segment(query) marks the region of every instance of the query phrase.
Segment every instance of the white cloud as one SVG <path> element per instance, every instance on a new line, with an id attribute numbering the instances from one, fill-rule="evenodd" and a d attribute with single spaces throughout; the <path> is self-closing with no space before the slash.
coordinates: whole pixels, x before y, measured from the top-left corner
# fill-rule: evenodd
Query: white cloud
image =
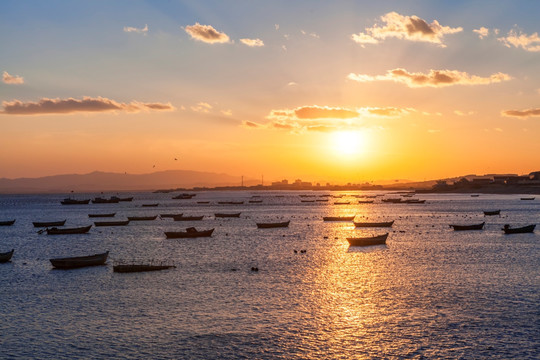
<path id="1" fill-rule="evenodd" d="M 149 29 L 147 23 L 144 28 L 129 27 L 127 26 L 123 28 L 123 31 L 128 33 L 132 32 L 146 35 L 147 34 Z"/>
<path id="2" fill-rule="evenodd" d="M 24 78 L 20 76 L 15 75 L 11 75 L 7 72 L 5 70 L 3 73 L 2 79 L 4 83 L 9 84 L 23 84 L 24 82 Z"/>

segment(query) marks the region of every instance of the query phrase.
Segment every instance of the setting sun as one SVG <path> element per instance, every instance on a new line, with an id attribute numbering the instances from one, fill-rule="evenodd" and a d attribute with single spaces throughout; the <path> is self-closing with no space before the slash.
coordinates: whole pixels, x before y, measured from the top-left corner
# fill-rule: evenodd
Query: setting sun
<path id="1" fill-rule="evenodd" d="M 360 155 L 364 153 L 366 149 L 366 138 L 364 133 L 359 131 L 339 131 L 332 134 L 331 144 L 334 151 L 337 155 L 344 156 L 355 156 Z"/>

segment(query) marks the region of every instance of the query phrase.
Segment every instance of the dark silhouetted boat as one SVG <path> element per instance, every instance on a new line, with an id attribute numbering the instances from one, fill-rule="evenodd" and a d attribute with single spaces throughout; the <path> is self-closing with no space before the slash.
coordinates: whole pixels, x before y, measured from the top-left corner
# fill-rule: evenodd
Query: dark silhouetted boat
<path id="1" fill-rule="evenodd" d="M 145 207 L 158 207 L 159 205 L 159 203 L 153 203 L 151 204 L 143 204 L 140 206 Z"/>
<path id="2" fill-rule="evenodd" d="M 536 200 L 535 199 L 535 197 L 522 197 L 521 200 L 528 201 Z"/>
<path id="3" fill-rule="evenodd" d="M 174 232 L 165 232 L 166 237 L 169 238 L 189 238 L 206 237 L 210 237 L 215 229 L 204 230 L 200 231 L 196 230 L 196 228 L 192 227 L 191 228 L 187 228 L 186 231 Z"/>
<path id="4" fill-rule="evenodd" d="M 197 204 L 208 204 L 211 202 L 209 201 L 197 201 Z"/>
<path id="5" fill-rule="evenodd" d="M 374 203 L 374 200 L 359 200 L 358 203 L 361 204 L 370 204 Z"/>
<path id="6" fill-rule="evenodd" d="M 120 264 L 113 266 L 113 272 L 126 273 L 138 272 L 157 271 L 169 269 L 177 267 L 173 265 L 163 265 L 141 264 Z"/>
<path id="7" fill-rule="evenodd" d="M 380 201 L 387 203 L 401 203 L 402 201 L 402 199 L 400 198 L 386 198 L 388 199 L 383 199 Z"/>
<path id="8" fill-rule="evenodd" d="M 174 221 L 199 221 L 203 219 L 204 218 L 204 214 L 203 216 L 185 216 L 181 215 L 183 216 L 177 216 L 173 217 Z"/>
<path id="9" fill-rule="evenodd" d="M 365 246 L 378 245 L 382 245 L 386 243 L 386 240 L 389 234 L 387 232 L 386 234 L 375 236 L 367 237 L 363 237 L 347 238 L 348 243 L 349 241 L 350 246 Z"/>
<path id="10" fill-rule="evenodd" d="M 60 202 L 63 205 L 80 205 L 89 204 L 90 200 L 90 199 L 83 200 L 79 200 L 68 198 L 66 198 Z"/>
<path id="11" fill-rule="evenodd" d="M 0 226 L 10 226 L 14 224 L 16 220 L 14 219 L 15 220 L 0 221 Z"/>
<path id="12" fill-rule="evenodd" d="M 155 220 L 157 217 L 157 215 L 153 215 L 155 216 L 127 216 L 128 220 L 133 221 L 144 221 Z"/>
<path id="13" fill-rule="evenodd" d="M 47 233 L 47 235 L 51 235 L 70 234 L 81 234 L 86 233 L 91 229 L 92 225 L 90 225 L 85 227 L 69 228 L 58 228 L 54 227 L 49 229 L 49 228 L 45 229 Z"/>
<path id="14" fill-rule="evenodd" d="M 185 193 L 172 197 L 172 199 L 178 199 L 182 200 L 194 198 L 192 197 L 196 196 L 196 194 L 192 194 Z"/>
<path id="15" fill-rule="evenodd" d="M 183 216 L 183 213 L 178 214 L 166 213 L 164 214 L 160 214 L 160 217 L 163 218 L 170 218 L 179 217 Z"/>
<path id="16" fill-rule="evenodd" d="M 469 196 L 474 197 L 478 197 L 481 195 L 477 194 L 472 194 Z"/>
<path id="17" fill-rule="evenodd" d="M 344 201 L 346 202 L 335 202 L 332 204 L 337 205 L 347 205 L 352 204 L 348 201 Z"/>
<path id="18" fill-rule="evenodd" d="M 489 216 L 500 215 L 500 210 L 495 210 L 493 211 L 483 211 L 484 215 L 485 216 Z"/>
<path id="19" fill-rule="evenodd" d="M 279 228 L 288 227 L 290 223 L 290 220 L 285 222 L 267 223 L 256 223 L 257 227 L 260 228 Z"/>
<path id="20" fill-rule="evenodd" d="M 352 215 L 354 216 L 331 216 L 323 217 L 323 221 L 352 221 L 355 217 L 357 215 Z"/>
<path id="21" fill-rule="evenodd" d="M 109 251 L 104 253 L 87 256 L 74 257 L 58 258 L 50 259 L 51 264 L 58 269 L 71 269 L 91 266 L 95 266 L 104 265 L 108 257 Z"/>
<path id="22" fill-rule="evenodd" d="M 131 202 L 133 199 L 133 197 L 127 197 L 123 198 L 115 196 L 112 196 L 111 199 L 118 200 L 120 202 Z"/>
<path id="23" fill-rule="evenodd" d="M 5 263 L 10 261 L 14 252 L 14 249 L 11 250 L 11 251 L 3 253 L 0 253 L 0 263 Z"/>
<path id="24" fill-rule="evenodd" d="M 413 199 L 408 199 L 403 201 L 400 203 L 409 204 L 423 204 L 427 201 L 425 200 Z"/>
<path id="25" fill-rule="evenodd" d="M 214 214 L 216 218 L 239 218 L 241 213 L 240 212 L 238 213 L 216 213 Z"/>
<path id="26" fill-rule="evenodd" d="M 301 200 L 302 203 L 313 203 L 316 201 L 314 200 Z"/>
<path id="27" fill-rule="evenodd" d="M 505 234 L 509 234 L 526 233 L 533 233 L 536 225 L 534 224 L 516 228 L 511 228 L 509 224 L 505 224 L 502 230 L 503 230 Z"/>
<path id="28" fill-rule="evenodd" d="M 218 202 L 218 204 L 225 205 L 237 205 L 244 204 L 244 201 L 220 201 L 222 202 Z"/>
<path id="29" fill-rule="evenodd" d="M 252 203 L 261 203 L 264 201 L 262 200 L 250 200 L 247 202 Z"/>
<path id="30" fill-rule="evenodd" d="M 475 230 L 482 230 L 485 224 L 485 222 L 483 222 L 478 224 L 464 225 L 458 225 L 452 224 L 448 226 L 452 227 L 454 231 L 458 231 Z"/>
<path id="31" fill-rule="evenodd" d="M 118 203 L 119 201 L 119 199 L 115 197 L 116 198 L 104 199 L 106 198 L 97 197 L 91 201 L 94 204 L 103 204 Z"/>
<path id="32" fill-rule="evenodd" d="M 47 227 L 62 226 L 65 224 L 66 220 L 61 220 L 63 221 L 58 221 L 40 222 L 33 222 L 33 226 L 36 227 Z"/>
<path id="33" fill-rule="evenodd" d="M 125 226 L 129 224 L 130 220 L 125 220 L 123 221 L 108 221 L 94 222 L 94 224 L 97 228 L 97 226 L 103 227 L 101 226 Z"/>
<path id="34" fill-rule="evenodd" d="M 394 220 L 387 222 L 354 222 L 355 227 L 392 227 Z"/>
<path id="35" fill-rule="evenodd" d="M 116 213 L 99 213 L 97 214 L 88 214 L 88 217 L 92 218 L 105 217 L 114 217 Z"/>

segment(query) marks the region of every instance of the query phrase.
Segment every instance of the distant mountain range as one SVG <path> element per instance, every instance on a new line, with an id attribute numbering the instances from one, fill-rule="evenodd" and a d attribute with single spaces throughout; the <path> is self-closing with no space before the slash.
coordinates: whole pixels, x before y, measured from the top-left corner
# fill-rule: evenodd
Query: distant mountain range
<path id="1" fill-rule="evenodd" d="M 77 192 L 128 191 L 184 188 L 199 187 L 232 186 L 239 186 L 242 180 L 240 176 L 184 170 L 170 170 L 145 174 L 128 174 L 101 172 L 97 171 L 87 174 L 75 174 L 59 175 L 35 178 L 22 178 L 12 179 L 0 178 L 0 193 L 66 193 L 72 191 Z M 255 185 L 258 181 L 251 179 L 244 179 L 244 185 Z"/>

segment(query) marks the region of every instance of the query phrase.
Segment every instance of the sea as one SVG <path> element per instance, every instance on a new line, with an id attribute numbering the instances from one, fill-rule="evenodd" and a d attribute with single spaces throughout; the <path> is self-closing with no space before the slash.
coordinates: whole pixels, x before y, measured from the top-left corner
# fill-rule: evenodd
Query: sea
<path id="1" fill-rule="evenodd" d="M 117 193 L 21 195 L 0 195 L 0 221 L 16 219 L 15 225 L 0 227 L 0 253 L 15 249 L 12 261 L 0 265 L 0 359 L 457 359 L 540 359 L 540 226 L 535 233 L 504 235 L 502 226 L 540 225 L 540 196 L 530 202 L 519 199 L 525 195 L 418 194 L 413 197 L 427 201 L 422 204 L 385 204 L 381 199 L 409 194 L 378 192 L 280 191 L 205 191 L 188 200 L 172 200 L 177 193 L 123 193 L 117 196 L 134 196 L 133 202 L 63 206 L 59 201 L 69 196 L 79 199 L 113 196 Z M 204 216 L 203 220 L 183 222 L 167 218 L 134 222 L 122 227 L 92 227 L 88 234 L 49 235 L 32 226 L 32 222 L 66 220 L 65 227 L 85 226 L 97 221 L 123 220 L 130 216 L 147 216 L 169 213 Z M 70 270 L 57 270 L 49 263 L 51 258 L 89 255 L 110 251 L 107 265 Z M 114 263 L 151 263 L 175 264 L 176 268 L 157 272 L 114 273 Z M 356 221 L 395 221 L 391 228 L 355 228 L 353 221 L 325 222 L 323 216 L 356 215 Z M 166 239 L 164 231 L 182 231 L 189 227 L 215 230 L 210 238 Z M 346 238 L 388 234 L 386 245 L 350 247 Z M 449 224 L 486 223 L 481 231 L 453 231 Z M 255 223 L 289 221 L 288 228 L 258 229 Z M 115 218 L 91 219 L 87 214 L 116 212 Z M 240 218 L 215 218 L 215 213 L 241 213 Z M 484 216 L 483 211 L 501 210 L 500 216 Z M 358 204 L 365 199 L 375 200 L 370 204 Z M 240 204 L 222 204 L 218 202 L 244 202 Z M 157 202 L 157 207 L 142 207 Z"/>

